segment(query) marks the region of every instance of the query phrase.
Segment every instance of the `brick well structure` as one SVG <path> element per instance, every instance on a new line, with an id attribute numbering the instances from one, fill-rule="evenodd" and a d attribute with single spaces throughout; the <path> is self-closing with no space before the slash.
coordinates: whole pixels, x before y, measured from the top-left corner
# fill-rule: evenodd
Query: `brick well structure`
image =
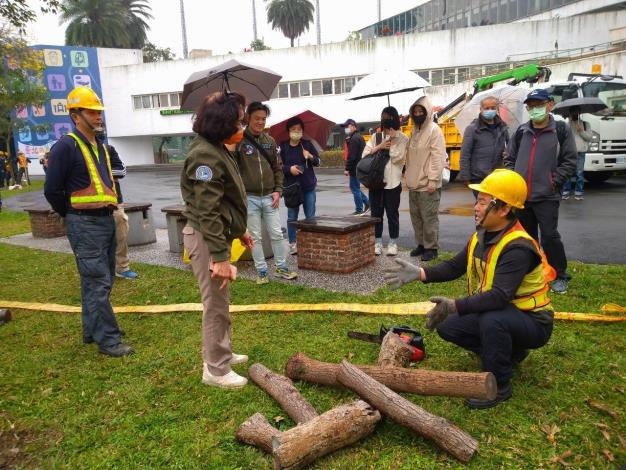
<path id="1" fill-rule="evenodd" d="M 32 234 L 34 238 L 56 238 L 66 236 L 65 227 L 61 218 L 49 207 L 40 206 L 27 208 L 24 210 L 29 213 Z"/>
<path id="2" fill-rule="evenodd" d="M 350 273 L 361 267 L 371 263 L 375 260 L 374 246 L 375 242 L 374 233 L 374 227 L 378 219 L 370 217 L 359 217 L 351 216 L 339 217 L 322 216 L 299 221 L 293 224 L 297 228 L 298 268 L 341 273 Z"/>

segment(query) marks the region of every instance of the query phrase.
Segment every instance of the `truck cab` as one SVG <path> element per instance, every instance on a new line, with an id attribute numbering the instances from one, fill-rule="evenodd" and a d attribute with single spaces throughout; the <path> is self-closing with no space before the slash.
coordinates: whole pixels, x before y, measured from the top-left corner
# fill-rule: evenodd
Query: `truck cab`
<path id="1" fill-rule="evenodd" d="M 593 74 L 577 74 L 571 73 L 567 81 L 542 83 L 537 85 L 537 88 L 544 88 L 548 90 L 557 103 L 567 99 L 583 97 L 595 97 L 600 99 L 607 105 L 606 109 L 593 114 L 587 113 L 580 113 L 580 119 L 588 123 L 593 135 L 586 153 L 584 170 L 586 179 L 591 182 L 602 182 L 607 180 L 614 171 L 626 170 L 626 81 L 620 76 L 616 76 Z"/>

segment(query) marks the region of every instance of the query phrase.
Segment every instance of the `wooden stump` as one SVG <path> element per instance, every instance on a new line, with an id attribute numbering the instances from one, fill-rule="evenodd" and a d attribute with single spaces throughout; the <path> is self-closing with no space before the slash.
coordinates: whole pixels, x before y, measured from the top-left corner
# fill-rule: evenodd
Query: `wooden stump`
<path id="1" fill-rule="evenodd" d="M 341 448 L 348 446 L 368 435 L 372 432 L 381 417 L 379 412 L 363 401 L 358 400 L 351 403 L 337 407 L 307 422 L 273 437 L 272 442 L 275 469 L 299 469 L 319 458 Z"/>
<path id="2" fill-rule="evenodd" d="M 252 380 L 262 389 L 278 402 L 282 409 L 297 423 L 304 423 L 318 416 L 318 413 L 308 401 L 304 399 L 298 390 L 294 387 L 292 382 L 289 378 L 273 372 L 260 363 L 256 363 L 249 367 L 248 372 L 248 376 Z"/>
<path id="3" fill-rule="evenodd" d="M 236 433 L 236 439 L 241 442 L 255 446 L 268 453 L 272 453 L 272 438 L 281 434 L 278 430 L 273 427 L 261 413 L 256 413 L 243 423 L 240 426 Z"/>
<path id="4" fill-rule="evenodd" d="M 395 367 L 389 367 L 385 368 L 377 366 L 357 365 L 359 369 L 396 392 L 404 392 L 425 395 L 488 399 L 495 398 L 497 391 L 497 385 L 494 375 L 489 372 L 476 373 L 468 372 L 455 372 L 433 371 L 422 369 L 411 369 Z M 337 377 L 340 366 L 339 364 L 321 362 L 310 358 L 302 353 L 297 353 L 289 359 L 285 369 L 285 375 L 294 380 L 303 380 L 321 384 L 334 386 L 339 385 Z"/>
<path id="5" fill-rule="evenodd" d="M 383 339 L 377 363 L 381 367 L 408 367 L 413 352 L 411 347 L 402 341 L 398 335 L 389 331 Z"/>
<path id="6" fill-rule="evenodd" d="M 344 385 L 355 392 L 363 399 L 399 424 L 407 427 L 427 438 L 462 462 L 467 463 L 478 449 L 478 442 L 468 434 L 445 419 L 430 413 L 394 392 L 343 359 L 337 378 Z"/>

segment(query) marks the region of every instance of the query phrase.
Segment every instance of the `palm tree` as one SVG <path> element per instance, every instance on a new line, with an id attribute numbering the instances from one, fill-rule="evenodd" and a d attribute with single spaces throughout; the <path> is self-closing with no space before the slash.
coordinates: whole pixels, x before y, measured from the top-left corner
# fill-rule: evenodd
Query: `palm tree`
<path id="1" fill-rule="evenodd" d="M 291 47 L 294 47 L 294 39 L 298 37 L 308 30 L 310 25 L 313 21 L 314 6 L 307 0 L 271 0 L 267 8 L 268 21 L 271 23 L 272 29 L 280 29 L 284 35 L 290 39 Z"/>
<path id="2" fill-rule="evenodd" d="M 147 0 L 64 0 L 60 23 L 69 23 L 65 32 L 65 41 L 67 45 L 76 45 L 96 47 L 129 48 L 142 48 L 146 41 L 146 32 L 149 27 L 145 21 L 152 18 Z"/>

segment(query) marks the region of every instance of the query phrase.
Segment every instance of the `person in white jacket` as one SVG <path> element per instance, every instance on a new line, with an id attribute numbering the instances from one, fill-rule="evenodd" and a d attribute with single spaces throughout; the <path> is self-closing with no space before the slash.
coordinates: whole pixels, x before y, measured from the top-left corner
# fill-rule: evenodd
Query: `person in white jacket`
<path id="1" fill-rule="evenodd" d="M 568 119 L 568 123 L 572 132 L 576 144 L 577 154 L 577 165 L 576 169 L 574 194 L 575 200 L 584 200 L 584 169 L 585 155 L 588 149 L 588 143 L 592 137 L 592 133 L 589 124 L 583 121 L 579 118 L 579 108 L 573 107 L 570 111 L 570 115 Z M 562 199 L 566 200 L 570 198 L 572 187 L 572 179 L 568 178 L 563 185 L 562 190 Z"/>
<path id="2" fill-rule="evenodd" d="M 381 125 L 382 133 L 372 136 L 364 148 L 363 156 L 383 150 L 388 150 L 390 155 L 384 171 L 384 189 L 369 189 L 369 195 L 371 210 L 371 216 L 379 218 L 380 222 L 375 225 L 375 255 L 381 255 L 383 248 L 383 217 L 386 212 L 390 240 L 385 253 L 389 256 L 394 256 L 398 254 L 397 240 L 399 236 L 399 209 L 402 187 L 401 180 L 408 139 L 400 130 L 400 118 L 397 109 L 390 106 L 383 109 L 381 116 Z"/>

